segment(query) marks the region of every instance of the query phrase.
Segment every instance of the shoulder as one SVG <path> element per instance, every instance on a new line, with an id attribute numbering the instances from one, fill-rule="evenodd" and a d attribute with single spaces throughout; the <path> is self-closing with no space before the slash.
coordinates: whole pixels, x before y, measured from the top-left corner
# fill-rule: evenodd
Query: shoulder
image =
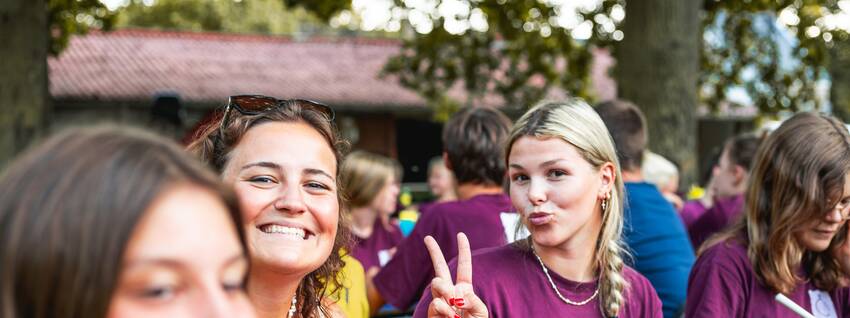
<path id="1" fill-rule="evenodd" d="M 633 196 L 656 195 L 661 196 L 661 195 L 656 186 L 646 182 L 625 182 L 624 185 L 625 189 L 629 196 Z"/>
<path id="2" fill-rule="evenodd" d="M 344 263 L 343 271 L 350 273 L 363 273 L 364 269 L 361 263 L 355 258 L 349 254 L 345 254 L 341 257 Z"/>
<path id="3" fill-rule="evenodd" d="M 624 278 L 628 285 L 628 293 L 631 301 L 638 301 L 645 302 L 652 301 L 658 298 L 655 290 L 649 280 L 641 274 L 629 266 L 624 266 L 623 273 Z"/>
<path id="4" fill-rule="evenodd" d="M 689 280 L 689 285 L 706 287 L 713 286 L 724 286 L 724 288 L 737 289 L 744 288 L 751 284 L 755 274 L 752 269 L 752 266 L 747 253 L 747 246 L 742 242 L 734 238 L 719 242 L 707 248 L 697 259 L 692 269 Z"/>
<path id="5" fill-rule="evenodd" d="M 632 268 L 628 266 L 624 266 L 623 275 L 627 283 L 626 295 L 624 313 L 623 317 L 662 317 L 662 303 L 656 291 L 648 279 Z"/>
<path id="6" fill-rule="evenodd" d="M 698 257 L 696 266 L 701 263 L 705 266 L 726 265 L 746 265 L 750 263 L 747 253 L 747 248 L 744 243 L 735 238 L 733 238 L 718 242 L 704 250 L 702 254 Z"/>
<path id="7" fill-rule="evenodd" d="M 688 282 L 686 316 L 691 317 L 721 317 L 744 313 L 748 303 L 752 301 L 751 294 L 754 288 L 758 288 L 758 284 L 748 258 L 746 245 L 737 239 L 730 239 L 716 243 L 704 251 L 697 260 L 691 272 Z"/>

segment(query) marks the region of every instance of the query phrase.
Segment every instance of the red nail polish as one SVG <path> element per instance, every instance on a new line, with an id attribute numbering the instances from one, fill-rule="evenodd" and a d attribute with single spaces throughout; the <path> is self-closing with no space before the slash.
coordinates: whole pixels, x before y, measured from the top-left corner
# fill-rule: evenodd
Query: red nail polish
<path id="1" fill-rule="evenodd" d="M 461 318 L 459 315 L 455 314 L 454 317 L 455 318 Z"/>
<path id="2" fill-rule="evenodd" d="M 449 305 L 451 306 L 455 306 L 455 304 L 456 298 L 449 298 Z"/>
<path id="3" fill-rule="evenodd" d="M 455 305 L 459 307 L 465 306 L 464 305 L 464 299 L 462 298 L 456 298 L 455 301 Z"/>

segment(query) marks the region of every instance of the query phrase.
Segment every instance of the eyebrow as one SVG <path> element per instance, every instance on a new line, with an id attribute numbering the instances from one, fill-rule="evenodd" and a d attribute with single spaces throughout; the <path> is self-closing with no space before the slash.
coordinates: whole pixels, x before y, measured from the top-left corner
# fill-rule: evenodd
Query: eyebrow
<path id="1" fill-rule="evenodd" d="M 279 170 L 282 170 L 282 167 L 278 164 L 272 162 L 262 161 L 260 162 L 256 162 L 247 164 L 242 167 L 241 170 L 245 170 L 254 167 L 261 167 Z M 333 176 L 326 172 L 320 169 L 312 168 L 306 168 L 302 171 L 308 175 L 322 175 L 332 180 L 336 180 Z"/>
<path id="2" fill-rule="evenodd" d="M 240 170 L 243 170 L 254 167 L 261 167 L 275 169 L 281 169 L 281 166 L 272 162 L 263 161 L 259 162 L 256 162 L 247 164 L 243 166 Z"/>
<path id="3" fill-rule="evenodd" d="M 558 162 L 564 160 L 562 159 L 555 159 L 547 161 L 546 161 L 541 164 L 540 166 L 543 167 L 550 166 L 555 164 Z"/>
<path id="4" fill-rule="evenodd" d="M 305 168 L 307 169 L 304 169 L 304 172 L 309 175 L 323 175 L 332 180 L 335 180 L 335 178 L 331 176 L 331 175 L 320 169 L 309 168 Z"/>
<path id="5" fill-rule="evenodd" d="M 564 160 L 562 159 L 554 159 L 552 160 L 546 161 L 540 164 L 541 167 L 545 167 L 553 165 L 560 161 Z M 521 165 L 517 164 L 509 164 L 509 167 L 519 169 L 524 169 Z"/>

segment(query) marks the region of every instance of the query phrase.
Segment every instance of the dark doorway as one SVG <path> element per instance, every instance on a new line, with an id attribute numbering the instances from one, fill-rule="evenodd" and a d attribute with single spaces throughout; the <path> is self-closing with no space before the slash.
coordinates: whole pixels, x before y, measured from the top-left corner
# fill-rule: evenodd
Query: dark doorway
<path id="1" fill-rule="evenodd" d="M 442 152 L 442 143 L 441 139 L 442 125 L 431 121 L 399 118 L 396 121 L 397 141 L 398 159 L 404 168 L 404 173 L 403 182 L 408 183 L 423 183 L 427 182 L 427 169 L 429 160 L 436 156 L 440 156 Z"/>

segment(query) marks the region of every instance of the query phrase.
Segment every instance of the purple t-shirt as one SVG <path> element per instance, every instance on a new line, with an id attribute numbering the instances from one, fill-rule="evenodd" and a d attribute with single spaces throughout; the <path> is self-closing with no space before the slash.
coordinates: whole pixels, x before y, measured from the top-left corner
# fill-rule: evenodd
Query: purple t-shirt
<path id="1" fill-rule="evenodd" d="M 716 244 L 705 251 L 698 259 L 690 274 L 686 306 L 686 317 L 745 317 L 796 318 L 798 315 L 773 299 L 777 294 L 759 282 L 754 272 L 744 244 L 736 238 Z M 844 287 L 828 293 L 819 291 L 809 282 L 799 284 L 792 294 L 786 296 L 811 313 L 817 311 L 816 317 L 830 317 L 823 314 L 834 308 L 837 317 L 850 317 L 848 309 L 848 291 Z"/>
<path id="2" fill-rule="evenodd" d="M 386 302 L 398 308 L 407 308 L 414 304 L 434 276 L 431 260 L 423 240 L 426 235 L 432 235 L 441 248 L 446 259 L 453 259 L 457 254 L 457 243 L 456 236 L 458 232 L 463 232 L 468 236 L 472 250 L 488 247 L 500 246 L 506 244 L 506 233 L 499 214 L 513 211 L 509 197 L 504 194 L 477 195 L 469 199 L 436 204 L 429 208 L 429 212 L 422 215 L 409 236 L 402 241 L 393 257 L 374 279 L 374 284 Z"/>
<path id="3" fill-rule="evenodd" d="M 555 293 L 537 260 L 530 251 L 525 251 L 513 244 L 500 247 L 483 249 L 473 253 L 472 266 L 473 287 L 476 294 L 486 305 L 491 318 L 508 317 L 603 317 L 598 296 L 585 305 L 577 306 L 564 303 Z M 649 281 L 627 265 L 622 272 L 629 286 L 625 294 L 625 301 L 618 316 L 622 318 L 635 317 L 663 317 L 661 302 Z M 598 281 L 584 283 L 574 282 L 562 277 L 550 270 L 549 274 L 563 296 L 574 301 L 582 301 L 591 297 L 598 286 Z M 414 313 L 414 318 L 426 317 L 429 304 L 432 300 L 429 285 Z M 456 270 L 456 259 L 449 264 L 453 277 Z"/>
<path id="4" fill-rule="evenodd" d="M 713 206 L 707 210 L 687 228 L 694 250 L 698 250 L 702 243 L 712 235 L 720 231 L 729 225 L 740 216 L 744 203 L 744 194 L 716 200 Z"/>
<path id="5" fill-rule="evenodd" d="M 690 200 L 685 203 L 680 212 L 679 215 L 686 228 L 689 229 L 693 224 L 707 209 L 700 200 Z"/>
<path id="6" fill-rule="evenodd" d="M 380 219 L 376 219 L 371 236 L 365 239 L 360 237 L 354 236 L 354 247 L 351 254 L 355 258 L 363 265 L 364 270 L 368 271 L 371 267 L 380 267 L 388 262 L 391 257 L 390 250 L 399 245 L 403 238 L 402 233 L 397 224 L 390 223 L 390 231 L 384 227 Z"/>

